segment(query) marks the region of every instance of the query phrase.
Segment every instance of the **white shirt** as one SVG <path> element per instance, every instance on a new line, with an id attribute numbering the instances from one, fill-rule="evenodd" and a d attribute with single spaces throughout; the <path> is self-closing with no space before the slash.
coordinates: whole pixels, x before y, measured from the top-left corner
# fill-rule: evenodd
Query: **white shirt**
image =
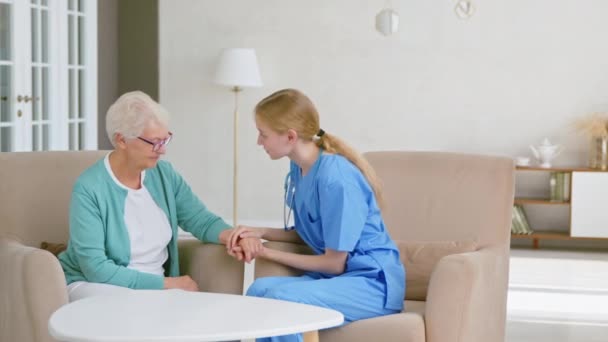
<path id="1" fill-rule="evenodd" d="M 136 190 L 127 187 L 120 183 L 113 173 L 110 166 L 108 153 L 104 161 L 107 170 L 114 182 L 128 192 L 125 200 L 124 217 L 130 240 L 130 247 L 131 253 L 130 262 L 127 267 L 133 269 L 143 272 L 155 274 L 163 276 L 164 272 L 163 264 L 168 260 L 168 251 L 167 247 L 172 237 L 172 233 L 168 218 L 164 211 L 157 205 L 144 185 L 145 171 L 142 171 L 141 178 L 141 188 Z"/>

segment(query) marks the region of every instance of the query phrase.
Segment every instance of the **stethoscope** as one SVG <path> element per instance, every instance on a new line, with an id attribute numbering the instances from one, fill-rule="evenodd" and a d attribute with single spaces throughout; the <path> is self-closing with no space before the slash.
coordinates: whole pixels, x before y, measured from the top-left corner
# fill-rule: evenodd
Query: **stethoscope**
<path id="1" fill-rule="evenodd" d="M 295 195 L 295 186 L 291 180 L 291 174 L 292 173 L 288 172 L 285 178 L 284 187 L 284 201 L 283 212 L 284 226 L 284 230 L 289 231 L 287 230 L 292 230 L 296 227 L 292 226 L 288 226 L 291 219 L 291 214 L 292 214 Z M 289 207 L 289 209 L 286 208 Z"/>
<path id="2" fill-rule="evenodd" d="M 288 226 L 290 222 L 295 196 L 295 184 L 293 184 L 291 177 L 291 171 L 286 174 L 284 185 L 284 204 L 283 208 L 284 228 L 287 231 L 295 229 L 295 226 Z M 313 179 L 315 178 L 318 171 L 318 164 L 321 158 L 320 157 L 323 152 L 323 148 L 320 148 L 319 152 L 319 156 L 315 162 L 314 166 L 314 170 Z M 289 209 L 286 208 L 289 207 Z"/>

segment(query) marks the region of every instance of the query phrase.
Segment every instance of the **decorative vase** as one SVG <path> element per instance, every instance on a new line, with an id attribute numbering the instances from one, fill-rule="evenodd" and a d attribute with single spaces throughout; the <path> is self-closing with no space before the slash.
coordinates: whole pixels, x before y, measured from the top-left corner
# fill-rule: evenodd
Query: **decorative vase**
<path id="1" fill-rule="evenodd" d="M 589 164 L 590 168 L 604 170 L 608 170 L 608 137 L 593 137 L 591 140 Z"/>

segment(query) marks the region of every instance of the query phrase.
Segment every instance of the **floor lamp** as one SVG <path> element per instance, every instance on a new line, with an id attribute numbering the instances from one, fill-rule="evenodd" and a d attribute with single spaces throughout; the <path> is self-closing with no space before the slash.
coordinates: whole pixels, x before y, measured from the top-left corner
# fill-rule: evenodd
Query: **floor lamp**
<path id="1" fill-rule="evenodd" d="M 262 83 L 259 71 L 256 54 L 254 49 L 238 48 L 230 48 L 222 50 L 217 66 L 214 81 L 217 85 L 227 86 L 234 94 L 234 117 L 233 138 L 234 142 L 233 149 L 233 227 L 237 227 L 238 178 L 238 95 L 245 87 L 261 87 Z"/>

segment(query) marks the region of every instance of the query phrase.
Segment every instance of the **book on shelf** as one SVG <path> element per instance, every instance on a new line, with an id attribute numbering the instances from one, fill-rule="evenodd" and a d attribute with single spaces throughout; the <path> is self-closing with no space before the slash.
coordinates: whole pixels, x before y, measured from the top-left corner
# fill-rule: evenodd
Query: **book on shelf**
<path id="1" fill-rule="evenodd" d="M 556 193 L 557 197 L 556 200 L 558 201 L 562 201 L 563 199 L 563 184 L 564 180 L 563 173 L 559 172 L 558 172 L 556 176 L 557 176 L 556 189 Z"/>
<path id="2" fill-rule="evenodd" d="M 526 215 L 524 209 L 521 205 L 513 205 L 512 216 L 511 232 L 514 234 L 521 234 L 528 235 L 533 233 L 532 229 L 531 229 Z"/>
<path id="3" fill-rule="evenodd" d="M 549 200 L 555 202 L 562 202 L 569 201 L 570 197 L 570 190 L 571 174 L 568 172 L 551 172 L 549 180 L 550 193 Z"/>
<path id="4" fill-rule="evenodd" d="M 549 199 L 552 201 L 556 201 L 557 199 L 557 172 L 551 172 L 550 175 L 549 182 L 550 190 L 550 194 Z"/>
<path id="5" fill-rule="evenodd" d="M 563 192 L 563 200 L 565 201 L 569 201 L 570 199 L 570 191 L 571 177 L 571 173 L 564 173 Z"/>
<path id="6" fill-rule="evenodd" d="M 525 234 L 532 234 L 533 232 L 529 224 L 529 221 L 525 213 L 523 206 L 519 205 L 518 205 L 516 209 L 518 213 L 520 221 L 521 221 L 523 228 Z"/>
<path id="7" fill-rule="evenodd" d="M 516 206 L 514 206 L 512 210 L 512 214 L 511 231 L 512 234 L 521 234 L 521 226 L 518 221 L 517 216 Z"/>

